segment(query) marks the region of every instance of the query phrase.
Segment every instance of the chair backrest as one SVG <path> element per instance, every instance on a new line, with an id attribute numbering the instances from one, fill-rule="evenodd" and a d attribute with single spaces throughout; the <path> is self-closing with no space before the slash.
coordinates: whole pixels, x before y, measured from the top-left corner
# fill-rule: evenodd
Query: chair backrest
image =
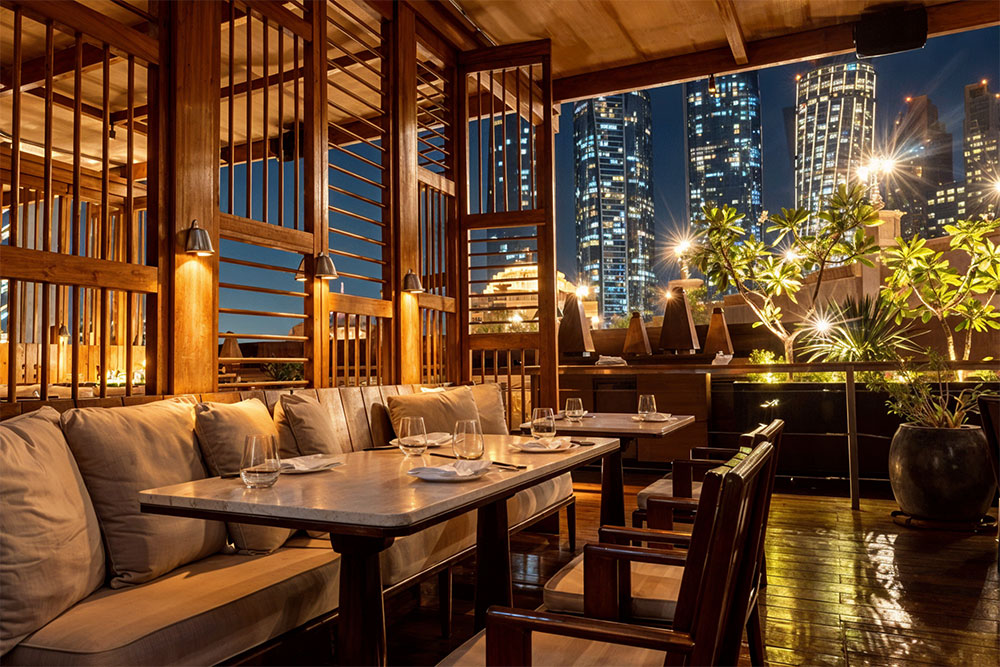
<path id="1" fill-rule="evenodd" d="M 735 596 L 742 578 L 755 570 L 745 566 L 746 561 L 753 558 L 754 537 L 759 528 L 764 494 L 767 487 L 766 475 L 773 459 L 773 446 L 765 442 L 758 445 L 732 468 L 719 467 L 706 474 L 680 588 L 673 626 L 678 631 L 691 633 L 696 648 L 687 661 L 691 664 L 715 664 L 724 636 L 727 618 L 745 608 L 746 603 Z"/>
<path id="2" fill-rule="evenodd" d="M 979 396 L 978 403 L 982 421 L 982 427 L 987 439 L 989 455 L 997 482 L 1000 485 L 1000 396 Z"/>

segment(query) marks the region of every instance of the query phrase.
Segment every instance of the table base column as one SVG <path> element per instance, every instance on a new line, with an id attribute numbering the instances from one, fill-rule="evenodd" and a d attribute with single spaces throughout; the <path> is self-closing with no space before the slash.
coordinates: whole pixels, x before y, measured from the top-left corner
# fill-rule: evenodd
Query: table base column
<path id="1" fill-rule="evenodd" d="M 610 525 L 625 526 L 624 489 L 622 463 L 622 454 L 623 444 L 622 448 L 606 455 L 602 461 L 601 494 L 601 502 L 600 517 L 601 525 Z"/>
<path id="2" fill-rule="evenodd" d="M 477 553 L 475 607 L 475 630 L 485 628 L 486 612 L 491 605 L 512 606 L 512 587 L 507 502 L 506 498 L 479 508 L 477 519 Z"/>
<path id="3" fill-rule="evenodd" d="M 391 545 L 393 538 L 330 535 L 333 549 L 341 554 L 340 567 L 337 660 L 340 665 L 385 665 L 387 661 L 385 624 L 380 563 L 379 554 Z"/>

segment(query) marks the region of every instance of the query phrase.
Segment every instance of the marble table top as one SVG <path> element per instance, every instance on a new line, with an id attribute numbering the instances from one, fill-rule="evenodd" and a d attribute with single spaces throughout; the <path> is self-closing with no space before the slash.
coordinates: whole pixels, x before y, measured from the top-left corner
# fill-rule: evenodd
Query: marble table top
<path id="1" fill-rule="evenodd" d="M 578 422 L 571 422 L 565 418 L 555 419 L 557 433 L 565 434 L 598 435 L 616 437 L 662 437 L 696 421 L 692 415 L 672 415 L 670 421 L 662 422 L 654 422 L 638 421 L 635 413 L 590 413 Z M 524 422 L 520 428 L 526 432 L 530 430 L 530 422 Z"/>
<path id="2" fill-rule="evenodd" d="M 450 460 L 427 455 L 431 452 L 452 454 L 450 445 L 430 450 L 422 456 L 405 457 L 399 449 L 361 451 L 341 455 L 345 464 L 326 471 L 296 475 L 282 475 L 272 488 L 248 490 L 239 478 L 211 478 L 141 491 L 139 495 L 143 511 L 224 520 L 237 520 L 251 515 L 257 523 L 278 525 L 308 522 L 388 529 L 385 533 L 406 534 L 408 527 L 433 521 L 437 517 L 475 506 L 484 499 L 512 493 L 619 450 L 619 440 L 612 438 L 593 439 L 596 444 L 553 453 L 517 453 L 508 448 L 509 443 L 528 440 L 518 436 L 486 435 L 485 439 L 485 457 L 498 461 L 526 465 L 525 470 L 505 471 L 495 469 L 475 480 L 458 483 L 427 482 L 408 475 L 407 471 L 414 467 L 447 465 Z"/>

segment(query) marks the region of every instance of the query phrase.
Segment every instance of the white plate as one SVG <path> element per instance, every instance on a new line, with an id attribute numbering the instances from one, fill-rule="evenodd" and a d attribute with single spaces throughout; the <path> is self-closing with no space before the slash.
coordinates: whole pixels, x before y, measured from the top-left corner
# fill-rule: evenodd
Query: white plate
<path id="1" fill-rule="evenodd" d="M 304 474 L 328 470 L 341 465 L 345 463 L 339 455 L 316 454 L 299 457 L 295 460 L 300 460 L 306 463 L 310 467 L 302 469 L 290 467 L 286 468 L 285 465 L 289 465 L 287 460 L 282 462 L 281 474 Z"/>
<path id="2" fill-rule="evenodd" d="M 549 454 L 566 452 L 580 447 L 580 445 L 572 442 L 568 447 L 559 449 L 533 449 L 524 448 L 516 443 L 510 443 L 508 446 L 511 451 L 527 454 Z"/>
<path id="3" fill-rule="evenodd" d="M 436 482 L 451 483 L 472 481 L 480 478 L 492 470 L 488 467 L 470 475 L 462 476 L 455 475 L 453 476 L 448 476 L 432 473 L 428 474 L 419 472 L 409 471 L 408 474 L 421 480 L 431 482 Z"/>
<path id="4" fill-rule="evenodd" d="M 427 434 L 427 448 L 435 448 L 451 444 L 453 439 L 453 435 L 441 432 L 434 432 Z M 390 440 L 389 444 L 395 446 L 399 446 L 398 438 Z M 436 440 L 432 443 L 432 439 Z"/>

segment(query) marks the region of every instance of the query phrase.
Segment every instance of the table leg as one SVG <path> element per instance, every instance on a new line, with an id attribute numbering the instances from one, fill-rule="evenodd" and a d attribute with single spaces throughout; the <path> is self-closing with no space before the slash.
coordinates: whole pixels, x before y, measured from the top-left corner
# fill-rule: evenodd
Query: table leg
<path id="1" fill-rule="evenodd" d="M 622 463 L 622 450 L 621 448 L 603 457 L 602 463 L 601 498 L 600 525 L 610 525 L 625 526 L 625 518 L 624 489 Z"/>
<path id="2" fill-rule="evenodd" d="M 492 605 L 512 606 L 512 588 L 507 505 L 507 499 L 505 498 L 479 508 L 477 519 L 477 560 L 474 629 L 479 630 L 485 627 L 486 611 Z"/>
<path id="3" fill-rule="evenodd" d="M 340 573 L 337 662 L 342 665 L 385 665 L 387 661 L 386 650 L 386 637 L 379 553 L 391 545 L 393 538 L 379 538 L 339 535 L 331 535 L 331 542 L 334 550 L 341 554 Z"/>

